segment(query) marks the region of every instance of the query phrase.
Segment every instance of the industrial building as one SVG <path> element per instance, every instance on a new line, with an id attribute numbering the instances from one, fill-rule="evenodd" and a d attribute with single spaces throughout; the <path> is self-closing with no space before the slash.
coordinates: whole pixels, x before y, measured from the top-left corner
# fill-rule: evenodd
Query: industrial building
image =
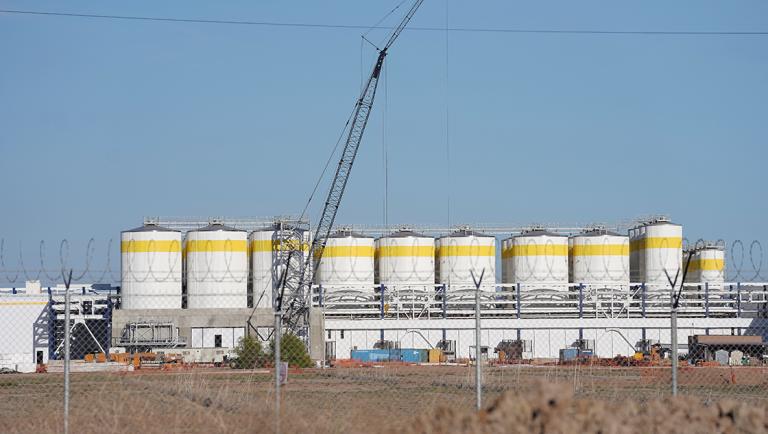
<path id="1" fill-rule="evenodd" d="M 385 228 L 345 228 L 330 235 L 314 275 L 306 339 L 312 359 L 349 358 L 354 350 L 388 347 L 444 349 L 457 358 L 468 358 L 474 344 L 475 287 L 473 278 L 483 277 L 479 290 L 482 328 L 482 347 L 515 346 L 525 358 L 557 358 L 563 348 L 580 347 L 602 357 L 630 354 L 654 341 L 668 346 L 671 293 L 665 270 L 676 270 L 684 264 L 682 226 L 658 217 L 626 229 L 626 235 L 602 227 L 582 228 L 429 228 L 389 230 Z M 312 232 L 306 224 L 300 243 L 286 244 L 277 238 L 284 220 L 272 219 L 214 220 L 153 220 L 121 234 L 121 286 L 104 292 L 89 287 L 73 289 L 71 330 L 78 343 L 74 357 L 96 352 L 184 349 L 207 362 L 205 349 L 220 349 L 229 356 L 241 337 L 250 334 L 265 342 L 271 339 L 274 327 L 273 305 L 286 251 L 292 251 L 302 259 L 308 254 Z M 725 255 L 721 244 L 701 243 L 689 249 L 691 259 L 679 310 L 679 342 L 696 335 L 752 335 L 768 327 L 768 293 L 763 283 L 729 283 L 725 277 Z M 37 362 L 60 358 L 63 325 L 62 288 L 44 289 L 32 284 L 27 288 L 0 293 L 1 365 L 31 371 Z"/>
<path id="2" fill-rule="evenodd" d="M 63 358 L 65 299 L 66 289 L 62 286 L 42 288 L 39 281 L 27 281 L 24 287 L 0 289 L 0 367 L 20 372 L 35 372 L 37 365 Z M 113 306 L 112 297 L 117 296 L 117 289 L 106 285 L 78 285 L 70 289 L 70 323 L 69 327 L 73 344 L 71 350 L 71 357 L 81 359 L 87 354 L 100 352 L 109 353 Z"/>
<path id="3" fill-rule="evenodd" d="M 342 229 L 330 236 L 319 263 L 312 292 L 310 347 L 313 358 L 348 358 L 353 350 L 389 345 L 416 348 L 451 347 L 457 357 L 468 357 L 473 342 L 475 289 L 472 277 L 485 273 L 480 289 L 483 346 L 493 347 L 502 341 L 522 341 L 526 358 L 557 358 L 560 350 L 574 345 L 589 346 L 599 356 L 631 355 L 644 342 L 670 343 L 668 315 L 671 297 L 666 271 L 683 266 L 682 226 L 661 217 L 629 227 L 625 235 L 602 228 L 528 228 L 389 230 L 381 228 Z M 220 223 L 160 221 L 176 229 L 162 229 L 162 225 L 145 225 L 137 233 L 158 233 L 157 246 L 170 247 L 159 243 L 177 230 L 186 234 L 181 241 L 184 274 L 181 282 L 164 263 L 149 275 L 173 275 L 174 289 L 165 293 L 181 294 L 183 309 L 133 309 L 122 305 L 113 316 L 113 337 L 123 336 L 123 330 L 161 321 L 172 329 L 173 345 L 188 347 L 230 347 L 247 332 L 268 340 L 272 323 L 272 302 L 280 270 L 277 251 L 292 248 L 302 255 L 308 254 L 307 245 L 280 247 L 276 241 L 278 221 Z M 757 284 L 725 284 L 723 249 L 709 245 L 698 247 L 693 256 L 680 307 L 680 342 L 695 334 L 748 334 L 765 325 L 764 287 Z M 124 283 L 134 280 L 135 265 L 123 267 Z M 152 305 L 154 297 L 149 292 L 140 305 Z M 160 346 L 162 339 L 141 344 L 147 347 Z M 497 252 L 497 238 L 509 235 L 501 240 L 501 249 Z M 204 256 L 206 267 L 195 265 Z M 176 260 L 163 256 L 173 266 Z M 303 236 L 309 242 L 311 230 Z M 148 255 L 147 250 L 131 254 Z M 502 268 L 497 277 L 497 262 Z"/>

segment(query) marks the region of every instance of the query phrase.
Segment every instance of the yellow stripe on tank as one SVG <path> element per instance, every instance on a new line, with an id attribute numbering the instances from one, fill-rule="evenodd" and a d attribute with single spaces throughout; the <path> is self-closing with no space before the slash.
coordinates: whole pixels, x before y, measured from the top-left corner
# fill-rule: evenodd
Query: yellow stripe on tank
<path id="1" fill-rule="evenodd" d="M 374 246 L 326 246 L 323 250 L 323 258 L 336 257 L 365 257 L 370 258 L 374 257 Z M 318 256 L 319 252 L 315 252 L 315 256 Z"/>
<path id="2" fill-rule="evenodd" d="M 592 245 L 573 245 L 571 253 L 572 256 L 625 256 L 629 255 L 629 244 L 594 244 Z"/>
<path id="3" fill-rule="evenodd" d="M 185 246 L 185 253 L 196 252 L 226 252 L 243 253 L 247 252 L 247 242 L 244 240 L 188 240 Z"/>
<path id="4" fill-rule="evenodd" d="M 508 250 L 507 257 L 532 256 L 567 256 L 568 252 L 568 245 L 549 245 L 519 245 L 513 246 Z"/>
<path id="5" fill-rule="evenodd" d="M 689 267 L 689 271 L 724 271 L 724 259 L 696 259 L 691 261 Z"/>
<path id="6" fill-rule="evenodd" d="M 402 256 L 433 257 L 435 254 L 435 250 L 434 246 L 383 246 L 375 250 L 378 257 L 404 257 Z"/>
<path id="7" fill-rule="evenodd" d="M 486 256 L 490 257 L 495 256 L 495 246 L 487 245 L 449 245 L 447 246 L 441 246 L 437 251 L 437 256 Z"/>
<path id="8" fill-rule="evenodd" d="M 180 242 L 175 240 L 130 240 L 121 242 L 121 253 L 146 253 L 150 252 L 157 253 L 175 253 L 180 252 L 181 248 Z"/>
<path id="9" fill-rule="evenodd" d="M 280 240 L 252 240 L 250 243 L 250 253 L 256 253 L 271 252 L 280 249 L 276 248 L 280 245 Z M 309 247 L 308 243 L 302 243 L 302 249 L 305 253 L 309 251 Z M 295 247 L 291 248 L 291 244 L 295 246 L 296 243 L 287 243 L 288 247 L 284 250 L 297 250 Z"/>
<path id="10" fill-rule="evenodd" d="M 635 251 L 653 248 L 676 248 L 674 249 L 682 248 L 682 237 L 650 237 L 632 241 L 630 243 L 630 250 Z"/>

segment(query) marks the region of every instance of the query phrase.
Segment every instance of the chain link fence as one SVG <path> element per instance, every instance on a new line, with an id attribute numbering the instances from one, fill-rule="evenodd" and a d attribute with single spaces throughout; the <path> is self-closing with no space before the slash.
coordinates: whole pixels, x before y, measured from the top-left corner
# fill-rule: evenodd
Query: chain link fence
<path id="1" fill-rule="evenodd" d="M 211 257 L 211 243 L 198 249 L 169 242 L 147 262 L 123 263 L 120 285 L 72 283 L 67 291 L 64 279 L 49 287 L 31 279 L 23 288 L 7 288 L 0 295 L 0 432 L 66 432 L 108 432 L 390 432 L 441 432 L 440 425 L 424 425 L 426 419 L 461 424 L 455 417 L 472 418 L 479 406 L 488 414 L 505 399 L 557 399 L 570 395 L 575 402 L 633 403 L 642 412 L 677 393 L 708 408 L 729 398 L 764 408 L 768 404 L 766 334 L 768 330 L 768 285 L 758 280 L 712 284 L 689 281 L 675 286 L 681 294 L 675 327 L 671 315 L 674 296 L 671 286 L 598 284 L 494 283 L 494 275 L 478 285 L 410 285 L 397 282 L 361 290 L 342 285 L 314 285 L 310 308 L 299 322 L 289 323 L 273 311 L 275 281 L 254 284 L 254 245 L 223 240 L 224 258 Z M 125 249 L 146 255 L 151 245 L 136 243 Z M 742 270 L 737 276 L 758 274 Z M 198 263 L 189 256 L 199 252 Z"/>

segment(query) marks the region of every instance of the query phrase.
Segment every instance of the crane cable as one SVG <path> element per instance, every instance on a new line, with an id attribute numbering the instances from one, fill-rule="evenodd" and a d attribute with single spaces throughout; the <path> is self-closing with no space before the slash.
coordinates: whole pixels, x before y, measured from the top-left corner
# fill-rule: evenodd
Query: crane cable
<path id="1" fill-rule="evenodd" d="M 361 29 L 366 30 L 371 27 L 362 25 L 294 22 L 258 21 L 211 19 L 200 19 L 169 17 L 117 15 L 110 14 L 67 13 L 62 12 L 0 9 L 0 13 L 39 16 L 118 20 L 202 24 L 298 28 L 308 28 L 354 30 Z M 768 31 L 761 30 L 753 31 L 727 30 L 719 31 L 704 31 L 642 30 L 613 30 L 579 29 L 533 28 L 491 28 L 469 27 L 456 27 L 447 29 L 451 32 L 474 33 L 568 34 L 581 35 L 628 35 L 653 36 L 768 36 Z M 408 27 L 408 31 L 442 32 L 447 30 L 441 27 L 422 27 Z M 375 29 L 390 29 L 385 26 L 376 26 Z"/>
<path id="2" fill-rule="evenodd" d="M 383 170 L 384 174 L 383 179 L 384 184 L 383 213 L 384 227 L 388 232 L 388 200 L 389 196 L 388 189 L 389 184 L 388 167 L 388 144 L 387 135 L 388 109 L 388 63 L 385 61 L 383 74 L 384 78 L 383 83 L 384 92 L 382 116 L 382 140 L 383 162 Z"/>
<path id="3" fill-rule="evenodd" d="M 304 207 L 300 216 L 300 220 L 304 217 L 323 179 L 324 179 L 331 162 L 338 149 L 340 143 L 344 136 L 354 115 L 354 109 L 347 120 L 326 163 L 320 176 L 317 181 L 307 202 Z M 365 37 L 373 30 L 382 28 L 380 24 L 398 10 L 407 0 L 403 0 L 392 9 L 373 25 L 367 28 L 366 32 L 361 35 L 360 60 L 361 90 L 363 85 L 363 41 L 365 41 L 379 49 Z M 385 112 L 386 110 L 386 78 L 385 76 Z M 384 67 L 386 68 L 386 63 Z"/>
<path id="4" fill-rule="evenodd" d="M 366 41 L 379 51 L 378 46 L 372 43 L 367 37 L 369 33 L 373 30 L 382 28 L 380 24 L 384 21 L 399 9 L 407 0 L 403 0 L 386 14 L 377 22 L 366 30 L 366 32 L 361 35 L 362 40 Z M 383 27 L 384 28 L 388 27 Z"/>
<path id="5" fill-rule="evenodd" d="M 331 162 L 336 154 L 340 143 L 344 136 L 354 115 L 354 109 L 346 121 L 346 122 L 335 144 L 333 149 L 328 158 L 321 174 L 318 178 L 314 187 L 303 209 L 299 218 L 300 222 L 306 214 L 309 207 L 323 179 L 324 179 Z"/>
<path id="6" fill-rule="evenodd" d="M 450 131 L 450 104 L 449 81 L 449 0 L 445 0 L 445 91 L 445 141 L 446 171 L 447 197 L 446 199 L 447 203 L 446 207 L 447 217 L 447 227 L 451 228 L 451 192 L 452 188 L 451 175 Z"/>

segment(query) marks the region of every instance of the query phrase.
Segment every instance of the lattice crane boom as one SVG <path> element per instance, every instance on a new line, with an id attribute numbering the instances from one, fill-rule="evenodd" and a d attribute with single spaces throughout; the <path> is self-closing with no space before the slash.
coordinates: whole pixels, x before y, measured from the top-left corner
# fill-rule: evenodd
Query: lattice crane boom
<path id="1" fill-rule="evenodd" d="M 383 65 L 389 50 L 424 1 L 416 0 L 399 24 L 393 30 L 383 47 L 379 49 L 378 56 L 371 73 L 357 100 L 353 113 L 352 120 L 335 174 L 330 186 L 321 216 L 315 229 L 315 235 L 308 253 L 302 262 L 297 258 L 293 248 L 284 261 L 284 269 L 280 285 L 280 291 L 276 301 L 276 308 L 278 312 L 283 308 L 284 296 L 288 295 L 288 305 L 285 311 L 286 326 L 294 330 L 298 324 L 298 320 L 307 313 L 309 301 L 311 297 L 311 286 L 329 236 L 333 228 L 334 223 L 372 109 Z M 304 242 L 302 235 L 294 231 L 294 233 L 285 232 L 279 241 L 282 246 L 301 246 Z"/>

